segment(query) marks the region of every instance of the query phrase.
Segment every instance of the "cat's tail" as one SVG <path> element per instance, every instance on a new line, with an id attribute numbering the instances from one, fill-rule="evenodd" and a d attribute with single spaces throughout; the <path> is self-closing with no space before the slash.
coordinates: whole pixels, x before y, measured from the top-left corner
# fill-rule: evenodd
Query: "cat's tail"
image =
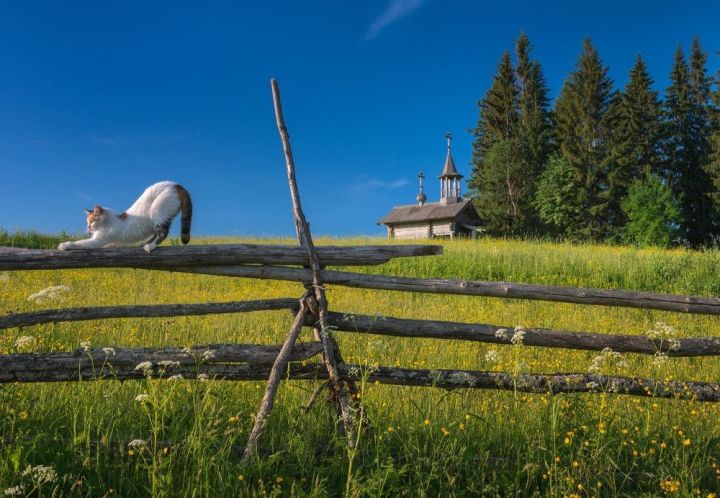
<path id="1" fill-rule="evenodd" d="M 181 204 L 181 240 L 183 244 L 187 244 L 190 240 L 190 234 L 192 215 L 192 203 L 189 192 L 183 187 L 178 184 L 174 186 Z"/>

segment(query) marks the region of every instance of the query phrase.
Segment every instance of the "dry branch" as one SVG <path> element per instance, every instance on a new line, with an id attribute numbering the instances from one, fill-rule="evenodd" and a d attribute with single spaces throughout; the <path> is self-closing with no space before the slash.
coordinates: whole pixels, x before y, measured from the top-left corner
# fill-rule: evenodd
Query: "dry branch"
<path id="1" fill-rule="evenodd" d="M 292 352 L 294 351 L 294 345 L 305 322 L 307 313 L 307 306 L 305 302 L 306 295 L 300 302 L 300 308 L 295 318 L 285 341 L 272 366 L 264 395 L 256 415 L 253 427 L 243 454 L 243 462 L 247 463 L 253 456 L 256 456 L 258 442 L 264 430 L 268 416 L 274 404 L 274 398 L 284 371 Z"/>
<path id="2" fill-rule="evenodd" d="M 211 375 L 221 375 L 234 368 L 241 372 L 258 370 L 273 364 L 281 348 L 277 346 L 234 344 L 217 344 L 188 348 L 95 348 L 87 350 L 81 349 L 71 352 L 41 353 L 21 353 L 0 355 L 0 383 L 19 382 L 47 382 L 105 379 L 143 379 L 147 373 L 155 377 L 168 377 L 178 374 L 188 377 L 195 377 L 199 372 Z M 303 361 L 323 351 L 319 341 L 297 345 L 291 350 L 290 361 Z M 151 362 L 147 369 L 136 367 L 145 362 Z"/>
<path id="3" fill-rule="evenodd" d="M 504 282 L 470 281 L 447 279 L 431 279 L 364 274 L 351 272 L 323 270 L 320 276 L 325 283 L 357 288 L 439 294 L 479 296 L 547 301 L 589 305 L 626 307 L 711 315 L 720 315 L 720 298 L 683 295 L 660 294 L 636 291 L 560 287 Z M 304 282 L 311 278 L 311 272 L 305 269 L 270 266 L 229 266 L 223 267 L 204 266 L 188 268 L 166 268 L 167 270 L 224 276 L 271 279 Z"/>
<path id="4" fill-rule="evenodd" d="M 556 330 L 541 328 L 524 327 L 523 345 L 598 351 L 609 348 L 616 352 L 628 352 L 651 355 L 661 352 L 676 357 L 712 356 L 720 355 L 720 338 L 709 337 L 695 338 L 679 338 L 673 341 L 656 339 L 643 335 L 622 335 Z M 344 313 L 330 312 L 328 316 L 328 323 L 335 329 L 341 331 L 393 336 L 464 340 L 500 344 L 510 344 L 514 333 L 514 326 L 462 323 L 442 321 L 405 319 Z M 498 330 L 506 330 L 503 334 L 495 335 Z"/>
<path id="5" fill-rule="evenodd" d="M 339 349 L 327 325 L 327 301 L 321 277 L 321 266 L 319 254 L 313 243 L 312 236 L 302 208 L 295 175 L 295 168 L 289 136 L 284 120 L 279 88 L 277 81 L 273 79 L 271 85 L 277 126 L 282 143 L 286 164 L 286 168 L 297 236 L 306 253 L 307 260 L 310 264 L 312 287 L 318 308 L 318 322 L 314 329 L 315 337 L 323 343 L 323 360 L 329 376 L 330 386 L 339 409 L 348 446 L 354 447 L 355 436 L 354 419 L 351 407 L 351 401 L 344 384 L 337 371 L 338 364 L 343 362 Z M 323 260 L 323 265 L 329 264 Z"/>
<path id="6" fill-rule="evenodd" d="M 0 247 L 0 270 L 28 270 L 84 268 L 135 268 L 158 269 L 174 266 L 260 264 L 293 265 L 307 265 L 307 254 L 302 247 L 282 245 L 232 244 L 221 244 L 217 245 L 177 246 L 163 246 L 150 253 L 138 248 L 89 249 L 64 251 L 27 249 L 19 250 L 12 248 Z M 379 245 L 377 246 L 324 246 L 317 249 L 319 258 L 324 265 L 374 265 L 386 262 L 393 258 L 400 257 L 435 255 L 442 253 L 442 247 L 429 245 Z"/>
<path id="7" fill-rule="evenodd" d="M 298 304 L 297 299 L 285 298 L 274 299 L 217 303 L 141 305 L 89 307 L 44 310 L 36 312 L 20 313 L 12 313 L 5 316 L 0 316 L 0 329 L 58 322 L 77 321 L 100 319 L 137 317 L 163 317 L 250 312 L 257 311 L 291 309 L 297 308 Z"/>

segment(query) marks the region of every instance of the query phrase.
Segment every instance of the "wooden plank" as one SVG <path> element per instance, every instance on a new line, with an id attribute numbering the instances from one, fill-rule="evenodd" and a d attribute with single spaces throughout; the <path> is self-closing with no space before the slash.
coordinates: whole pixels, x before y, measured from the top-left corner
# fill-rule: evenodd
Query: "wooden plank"
<path id="1" fill-rule="evenodd" d="M 556 348 L 599 351 L 608 348 L 615 352 L 627 352 L 650 355 L 661 352 L 674 357 L 720 356 L 720 337 L 702 337 L 667 339 L 652 339 L 645 335 L 617 334 L 607 334 L 523 327 L 522 345 Z M 336 330 L 340 331 L 393 336 L 475 341 L 511 345 L 515 326 L 463 323 L 443 321 L 403 319 L 347 313 L 330 312 L 328 316 L 328 323 Z"/>
<path id="2" fill-rule="evenodd" d="M 0 317 L 0 329 L 15 327 L 28 326 L 48 323 L 102 319 L 137 317 L 164 317 L 232 313 L 239 313 L 270 310 L 293 309 L 298 307 L 298 299 L 284 298 L 234 302 L 185 304 L 136 305 L 116 306 L 88 307 L 43 310 L 35 312 L 19 313 L 13 313 Z"/>
<path id="3" fill-rule="evenodd" d="M 140 248 L 119 248 L 72 250 L 68 251 L 23 249 L 0 247 L 0 270 L 24 270 L 90 268 L 132 268 L 161 269 L 168 266 L 225 265 L 249 264 L 308 265 L 306 250 L 302 247 L 285 245 L 237 244 L 212 245 L 163 246 L 149 253 Z M 442 247 L 435 245 L 376 245 L 372 246 L 325 246 L 317 248 L 319 260 L 325 265 L 374 265 L 384 263 L 393 258 L 435 255 L 442 253 Z"/>
<path id="4" fill-rule="evenodd" d="M 446 279 L 431 279 L 364 274 L 351 272 L 323 270 L 320 276 L 325 283 L 357 288 L 440 294 L 478 296 L 546 301 L 590 305 L 625 307 L 710 315 L 720 315 L 720 298 L 665 294 L 636 291 L 562 287 L 503 282 L 473 281 Z M 225 276 L 271 279 L 302 282 L 307 281 L 312 274 L 305 269 L 270 266 L 249 266 L 203 267 L 199 266 L 190 268 L 166 268 L 167 270 Z"/>
<path id="5" fill-rule="evenodd" d="M 164 347 L 160 348 L 103 348 L 81 349 L 71 352 L 31 353 L 20 353 L 0 355 L 0 383 L 25 382 L 46 382 L 92 380 L 100 378 L 135 379 L 144 378 L 146 374 L 154 377 L 179 375 L 195 377 L 198 372 L 209 372 L 215 375 L 223 370 L 214 365 L 232 363 L 244 367 L 251 365 L 257 367 L 272 365 L 280 351 L 280 346 L 237 344 L 212 344 L 187 348 Z M 294 345 L 289 357 L 291 362 L 306 360 L 322 351 L 322 346 L 318 341 Z M 137 368 L 145 362 L 151 362 L 146 368 Z"/>

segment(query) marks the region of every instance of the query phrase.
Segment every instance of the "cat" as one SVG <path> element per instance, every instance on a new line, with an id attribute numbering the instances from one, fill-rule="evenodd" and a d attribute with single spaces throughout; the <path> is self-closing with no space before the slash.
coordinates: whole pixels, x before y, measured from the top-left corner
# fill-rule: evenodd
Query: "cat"
<path id="1" fill-rule="evenodd" d="M 88 230 L 91 234 L 91 238 L 75 241 L 70 241 L 59 244 L 58 249 L 65 250 L 110 247 L 114 247 L 146 241 L 142 246 L 146 252 L 151 252 L 167 237 L 171 222 L 176 215 L 181 211 L 181 240 L 183 244 L 189 243 L 192 212 L 192 203 L 188 191 L 179 184 L 169 181 L 162 181 L 148 187 L 129 209 L 120 213 L 111 209 L 95 205 L 92 210 L 86 209 Z"/>

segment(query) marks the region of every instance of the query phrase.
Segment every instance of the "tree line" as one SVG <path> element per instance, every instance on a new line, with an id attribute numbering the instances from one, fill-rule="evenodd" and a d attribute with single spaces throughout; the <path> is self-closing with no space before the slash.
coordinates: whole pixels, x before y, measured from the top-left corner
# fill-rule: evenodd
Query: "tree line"
<path id="1" fill-rule="evenodd" d="M 584 40 L 582 52 L 552 106 L 541 65 L 533 58 L 529 38 L 521 33 L 515 44 L 513 56 L 508 50 L 503 53 L 491 86 L 479 103 L 479 120 L 473 132 L 472 173 L 469 182 L 470 193 L 489 234 L 516 236 L 549 235 L 576 240 L 613 241 L 652 245 L 684 244 L 696 247 L 715 243 L 720 237 L 720 71 L 714 79 L 707 71 L 707 54 L 695 37 L 688 58 L 678 46 L 670 76 L 670 85 L 661 98 L 641 56 L 637 57 L 625 88 L 616 91 L 608 70 L 590 39 Z"/>

